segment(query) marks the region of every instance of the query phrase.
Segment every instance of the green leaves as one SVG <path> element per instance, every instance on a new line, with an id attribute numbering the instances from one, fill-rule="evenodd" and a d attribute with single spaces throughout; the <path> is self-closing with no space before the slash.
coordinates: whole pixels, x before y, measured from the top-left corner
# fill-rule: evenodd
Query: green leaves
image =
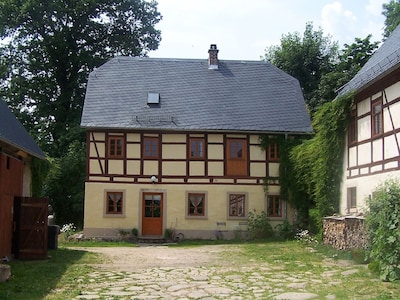
<path id="1" fill-rule="evenodd" d="M 382 14 L 386 17 L 385 23 L 384 36 L 387 37 L 391 34 L 394 29 L 400 24 L 400 1 L 398 0 L 392 0 L 388 3 L 386 3 L 381 6 L 383 6 L 383 10 Z"/>
<path id="2" fill-rule="evenodd" d="M 145 56 L 150 50 L 157 49 L 161 39 L 159 30 L 154 29 L 161 17 L 157 9 L 157 3 L 140 0 L 111 1 L 107 0 L 91 1 L 53 1 L 21 0 L 0 1 L 0 35 L 9 43 L 0 47 L 0 97 L 7 101 L 16 111 L 23 111 L 24 125 L 29 128 L 41 129 L 41 136 L 46 139 L 41 145 L 50 156 L 57 157 L 63 154 L 68 145 L 61 145 L 57 142 L 69 133 L 70 129 L 79 126 L 86 84 L 89 72 L 115 55 Z"/>
<path id="3" fill-rule="evenodd" d="M 400 182 L 395 180 L 388 180 L 378 187 L 373 193 L 373 197 L 369 198 L 367 202 L 369 207 L 369 211 L 366 217 L 366 222 L 369 247 L 369 257 L 379 264 L 379 268 L 380 278 L 385 281 L 392 281 L 400 279 L 400 217 Z"/>

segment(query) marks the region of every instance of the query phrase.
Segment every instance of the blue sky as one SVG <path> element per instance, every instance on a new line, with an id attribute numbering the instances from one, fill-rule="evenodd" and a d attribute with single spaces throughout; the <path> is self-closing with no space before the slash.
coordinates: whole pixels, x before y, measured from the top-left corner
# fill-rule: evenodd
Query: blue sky
<path id="1" fill-rule="evenodd" d="M 341 47 L 346 43 L 351 44 L 355 37 L 365 38 L 370 32 L 373 36 L 372 41 L 381 41 L 385 18 L 382 14 L 382 4 L 391 0 L 246 0 L 157 0 L 159 12 L 163 15 L 163 19 L 156 27 L 162 31 L 162 40 L 158 50 L 149 52 L 149 57 L 178 58 L 207 58 L 209 46 L 213 43 L 218 45 L 220 59 L 249 60 L 259 60 L 267 47 L 280 44 L 280 40 L 283 34 L 298 32 L 303 33 L 307 22 L 312 22 L 316 31 L 321 26 L 325 36 L 330 35 L 333 41 L 337 41 Z"/>

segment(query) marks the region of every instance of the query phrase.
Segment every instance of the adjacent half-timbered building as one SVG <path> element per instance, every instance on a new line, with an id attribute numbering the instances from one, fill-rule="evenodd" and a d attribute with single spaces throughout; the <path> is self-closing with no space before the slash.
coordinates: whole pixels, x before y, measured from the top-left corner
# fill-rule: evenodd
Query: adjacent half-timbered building
<path id="1" fill-rule="evenodd" d="M 400 177 L 400 25 L 374 54 L 352 80 L 343 87 L 339 94 L 344 94 L 351 91 L 355 91 L 355 104 L 352 111 L 352 120 L 347 133 L 347 143 L 345 151 L 344 168 L 341 196 L 341 205 L 340 212 L 344 215 L 364 213 L 366 209 L 366 199 L 373 196 L 373 190 L 387 179 Z"/>
<path id="2" fill-rule="evenodd" d="M 293 211 L 280 196 L 279 181 L 279 149 L 272 144 L 266 152 L 260 148 L 260 135 L 283 135 L 289 138 L 298 135 L 311 133 L 312 129 L 299 82 L 295 79 L 267 62 L 218 60 L 218 51 L 215 45 L 211 45 L 208 59 L 162 59 L 127 57 L 114 58 L 92 72 L 89 77 L 81 124 L 87 131 L 87 174 L 85 190 L 84 233 L 87 237 L 109 237 L 117 235 L 120 230 L 138 229 L 139 236 L 163 236 L 166 229 L 173 229 L 178 234 L 187 238 L 215 238 L 221 234 L 226 238 L 233 237 L 234 232 L 245 229 L 249 211 L 267 212 L 272 224 L 292 219 Z"/>
<path id="3" fill-rule="evenodd" d="M 31 177 L 32 179 L 30 164 L 32 157 L 36 157 L 42 159 L 46 159 L 43 153 L 22 125 L 11 112 L 4 101 L 0 100 L 0 259 L 5 256 L 10 257 L 12 250 L 12 243 L 14 227 L 13 225 L 14 219 L 14 199 L 17 197 L 27 197 L 31 196 Z M 46 225 L 45 230 L 47 227 L 47 215 L 45 215 Z M 47 204 L 45 209 L 47 213 Z M 47 251 L 47 243 L 45 247 Z"/>

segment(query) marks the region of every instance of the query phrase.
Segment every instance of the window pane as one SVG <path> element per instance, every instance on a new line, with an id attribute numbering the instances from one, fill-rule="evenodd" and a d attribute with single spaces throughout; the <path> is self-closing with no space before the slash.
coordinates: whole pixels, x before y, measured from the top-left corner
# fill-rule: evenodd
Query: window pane
<path id="1" fill-rule="evenodd" d="M 229 206 L 229 215 L 232 216 L 243 217 L 245 214 L 245 195 L 241 194 L 232 194 L 230 195 Z"/>
<path id="2" fill-rule="evenodd" d="M 107 195 L 107 213 L 122 214 L 123 210 L 123 193 L 119 192 L 108 192 Z"/>
<path id="3" fill-rule="evenodd" d="M 123 140 L 119 139 L 117 141 L 117 149 L 116 153 L 117 155 L 121 155 L 122 153 L 122 141 Z"/>
<path id="4" fill-rule="evenodd" d="M 115 141 L 116 140 L 112 139 L 110 141 L 110 155 L 115 155 Z"/>
<path id="5" fill-rule="evenodd" d="M 278 217 L 282 216 L 282 206 L 281 208 L 282 203 L 279 196 L 268 196 L 267 201 L 267 215 L 269 216 Z"/>
<path id="6" fill-rule="evenodd" d="M 379 103 L 375 104 L 374 104 L 372 109 L 373 123 L 373 134 L 377 134 L 382 133 L 382 105 Z"/>
<path id="7" fill-rule="evenodd" d="M 188 215 L 193 216 L 202 216 L 204 215 L 205 195 L 203 194 L 189 194 L 188 197 Z"/>

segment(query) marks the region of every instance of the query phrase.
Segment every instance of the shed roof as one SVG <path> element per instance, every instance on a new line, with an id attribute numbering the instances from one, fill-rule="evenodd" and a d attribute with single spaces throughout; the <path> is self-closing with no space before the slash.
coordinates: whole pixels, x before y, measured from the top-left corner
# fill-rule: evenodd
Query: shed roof
<path id="1" fill-rule="evenodd" d="M 395 69 L 400 68 L 400 24 L 386 40 L 354 77 L 345 85 L 339 90 L 338 94 L 341 95 L 351 91 L 359 91 L 370 85 Z"/>
<path id="2" fill-rule="evenodd" d="M 127 57 L 116 57 L 92 72 L 89 77 L 81 123 L 82 128 L 97 128 L 182 130 L 187 131 L 236 131 L 302 133 L 313 132 L 300 85 L 296 79 L 267 62 L 219 60 L 218 69 L 209 69 L 207 59 L 170 59 Z M 159 93 L 159 104 L 147 103 L 148 93 Z M 153 94 L 152 101 L 156 99 Z"/>
<path id="3" fill-rule="evenodd" d="M 31 155 L 39 158 L 44 159 L 45 155 L 27 131 L 10 110 L 4 101 L 0 100 L 0 141 L 12 146 L 20 150 L 22 150 Z"/>

